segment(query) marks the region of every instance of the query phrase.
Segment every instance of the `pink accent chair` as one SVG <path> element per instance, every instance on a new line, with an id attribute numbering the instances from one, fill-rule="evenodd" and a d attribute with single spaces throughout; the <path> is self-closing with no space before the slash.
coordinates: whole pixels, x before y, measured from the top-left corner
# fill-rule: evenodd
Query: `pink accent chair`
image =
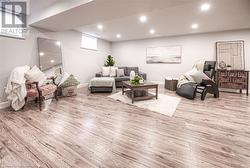
<path id="1" fill-rule="evenodd" d="M 27 91 L 27 95 L 25 99 L 26 103 L 29 97 L 34 98 L 37 104 L 38 102 L 40 111 L 42 110 L 42 101 L 44 101 L 46 96 L 53 94 L 55 99 L 58 100 L 57 93 L 58 86 L 56 85 L 55 81 L 55 77 L 50 77 L 52 78 L 48 78 L 48 80 L 52 80 L 53 82 L 53 84 L 48 84 L 40 86 L 38 82 L 31 82 L 27 81 L 26 84 Z"/>

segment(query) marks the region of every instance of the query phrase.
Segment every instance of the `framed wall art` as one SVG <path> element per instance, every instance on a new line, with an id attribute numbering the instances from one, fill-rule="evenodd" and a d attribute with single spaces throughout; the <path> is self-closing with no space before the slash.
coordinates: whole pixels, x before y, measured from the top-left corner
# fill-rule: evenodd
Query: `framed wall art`
<path id="1" fill-rule="evenodd" d="M 222 41 L 216 42 L 216 56 L 218 69 L 226 69 L 226 67 L 230 67 L 230 69 L 235 70 L 245 70 L 245 57 L 244 46 L 244 42 L 243 40 L 239 40 L 237 41 Z"/>
<path id="2" fill-rule="evenodd" d="M 148 64 L 161 63 L 181 63 L 182 51 L 182 47 L 180 46 L 167 46 L 165 47 L 151 47 L 147 48 L 146 55 L 146 61 Z"/>

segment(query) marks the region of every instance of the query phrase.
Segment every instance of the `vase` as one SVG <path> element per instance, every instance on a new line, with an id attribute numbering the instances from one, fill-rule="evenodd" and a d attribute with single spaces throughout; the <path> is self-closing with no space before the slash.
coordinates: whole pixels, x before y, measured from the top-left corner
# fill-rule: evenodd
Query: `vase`
<path id="1" fill-rule="evenodd" d="M 136 74 L 135 75 L 135 71 L 131 71 L 130 74 L 130 80 L 133 80 L 134 79 Z"/>

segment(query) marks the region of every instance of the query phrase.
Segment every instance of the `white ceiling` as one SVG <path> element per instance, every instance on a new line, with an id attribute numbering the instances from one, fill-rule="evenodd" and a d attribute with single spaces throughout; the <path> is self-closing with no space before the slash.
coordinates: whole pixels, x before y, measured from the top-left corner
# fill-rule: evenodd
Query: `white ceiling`
<path id="1" fill-rule="evenodd" d="M 140 39 L 158 37 L 164 36 L 181 35 L 193 33 L 199 33 L 220 31 L 250 28 L 250 0 L 92 0 L 84 3 L 80 3 L 72 8 L 64 10 L 46 18 L 38 19 L 30 25 L 56 31 L 61 31 L 71 29 L 77 30 L 85 33 L 94 34 L 103 39 L 110 41 L 114 41 Z M 209 2 L 211 5 L 211 10 L 206 12 L 201 12 L 199 8 L 202 3 Z M 140 23 L 137 18 L 141 15 L 146 15 L 148 19 L 147 23 Z M 199 24 L 199 28 L 193 31 L 190 26 L 193 22 Z M 149 35 L 149 29 L 154 28 L 157 32 L 153 35 Z M 105 27 L 102 31 L 97 29 L 97 24 L 101 24 Z M 123 36 L 120 40 L 115 37 L 118 32 Z M 47 13 L 46 8 L 42 12 Z M 74 0 L 67 0 L 68 3 L 72 1 Z M 31 0 L 35 2 L 39 0 Z"/>
<path id="2" fill-rule="evenodd" d="M 33 13 L 34 13 L 48 7 L 49 6 L 59 0 L 30 0 L 30 12 Z"/>

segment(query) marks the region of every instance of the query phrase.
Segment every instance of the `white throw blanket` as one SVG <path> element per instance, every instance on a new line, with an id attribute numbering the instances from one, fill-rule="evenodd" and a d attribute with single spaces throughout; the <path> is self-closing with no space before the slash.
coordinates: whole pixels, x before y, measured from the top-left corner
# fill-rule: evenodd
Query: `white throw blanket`
<path id="1" fill-rule="evenodd" d="M 195 83 L 195 82 L 189 74 L 190 71 L 186 73 L 182 75 L 181 75 L 178 81 L 177 87 L 179 88 L 183 85 L 189 83 Z M 198 61 L 197 61 L 193 67 L 194 69 L 195 67 L 198 71 L 202 71 L 203 72 L 204 65 L 205 61 L 201 60 L 200 60 Z"/>
<path id="2" fill-rule="evenodd" d="M 25 104 L 25 98 L 27 94 L 27 92 L 25 84 L 26 80 L 24 76 L 24 74 L 31 68 L 28 66 L 24 66 L 20 67 L 17 67 L 13 70 L 11 74 L 5 91 L 8 97 L 7 97 L 8 99 L 11 103 L 12 108 L 16 111 L 21 109 Z"/>

